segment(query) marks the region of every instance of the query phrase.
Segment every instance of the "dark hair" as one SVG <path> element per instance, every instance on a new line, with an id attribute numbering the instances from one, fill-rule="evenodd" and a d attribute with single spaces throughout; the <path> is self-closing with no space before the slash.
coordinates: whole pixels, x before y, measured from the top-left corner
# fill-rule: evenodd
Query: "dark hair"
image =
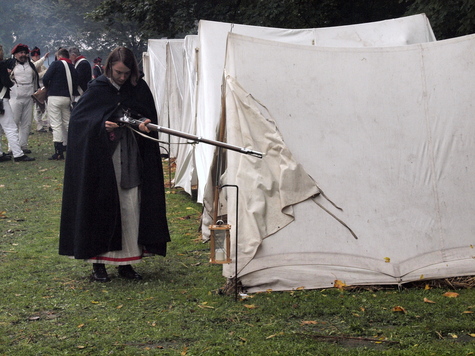
<path id="1" fill-rule="evenodd" d="M 117 47 L 110 53 L 106 61 L 105 70 L 105 75 L 110 78 L 112 75 L 112 67 L 115 63 L 122 62 L 125 66 L 131 70 L 131 74 L 129 78 L 132 85 L 136 86 L 140 77 L 140 73 L 136 59 L 132 51 L 125 47 Z"/>
<path id="2" fill-rule="evenodd" d="M 69 53 L 69 51 L 68 50 L 64 48 L 60 48 L 57 53 L 57 57 L 60 58 L 65 58 L 69 59 L 70 58 Z"/>

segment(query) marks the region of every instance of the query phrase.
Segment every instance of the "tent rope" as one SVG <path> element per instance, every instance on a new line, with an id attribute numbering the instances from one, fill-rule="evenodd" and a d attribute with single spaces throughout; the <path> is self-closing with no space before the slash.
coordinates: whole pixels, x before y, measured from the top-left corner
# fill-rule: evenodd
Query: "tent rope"
<path id="1" fill-rule="evenodd" d="M 356 235 L 350 227 L 344 222 L 327 209 L 322 205 L 318 202 L 316 200 L 315 195 L 312 199 L 316 205 L 317 205 L 321 208 L 336 220 L 346 228 L 347 228 L 355 239 L 358 239 L 357 235 Z M 343 210 L 342 209 L 338 207 L 332 202 L 322 193 L 322 196 L 326 199 L 336 207 L 341 210 Z"/>

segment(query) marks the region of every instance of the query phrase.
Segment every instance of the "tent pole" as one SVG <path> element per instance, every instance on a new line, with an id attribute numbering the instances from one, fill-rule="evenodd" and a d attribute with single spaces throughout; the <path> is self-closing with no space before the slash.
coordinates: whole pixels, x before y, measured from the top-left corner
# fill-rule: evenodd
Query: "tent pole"
<path id="1" fill-rule="evenodd" d="M 238 227 L 239 225 L 238 220 L 239 194 L 239 187 L 236 185 L 231 185 L 225 184 L 218 188 L 220 189 L 228 187 L 232 187 L 236 188 L 236 194 L 235 227 L 235 264 L 234 289 L 235 301 L 238 301 Z"/>
<path id="2" fill-rule="evenodd" d="M 221 160 L 223 152 L 222 148 L 218 147 L 218 154 L 216 174 L 215 187 L 214 203 L 213 210 L 213 219 L 216 223 L 218 217 L 219 197 L 219 193 L 220 189 L 219 184 L 219 180 L 222 173 L 222 160 Z M 221 112 L 219 126 L 218 137 L 218 141 L 223 142 L 225 135 L 226 110 L 225 96 L 224 75 L 223 78 L 221 88 Z"/>

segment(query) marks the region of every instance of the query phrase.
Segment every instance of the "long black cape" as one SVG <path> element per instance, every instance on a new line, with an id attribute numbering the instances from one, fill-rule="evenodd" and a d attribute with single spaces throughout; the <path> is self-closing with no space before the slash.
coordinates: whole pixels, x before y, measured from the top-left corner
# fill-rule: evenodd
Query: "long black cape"
<path id="1" fill-rule="evenodd" d="M 112 117 L 118 107 L 128 108 L 152 120 L 152 123 L 157 123 L 157 115 L 152 95 L 146 83 L 141 79 L 135 88 L 128 81 L 119 91 L 102 75 L 91 83 L 73 110 L 70 120 L 65 168 L 60 232 L 59 255 L 73 256 L 78 259 L 87 259 L 110 251 L 121 250 L 121 217 L 117 185 L 113 165 L 108 133 L 105 129 L 105 121 Z M 147 252 L 166 256 L 166 243 L 170 240 L 166 216 L 164 182 L 160 151 L 158 143 L 135 134 L 143 164 L 143 172 L 141 188 L 139 235 L 139 244 L 144 246 Z M 156 137 L 156 132 L 148 135 Z"/>

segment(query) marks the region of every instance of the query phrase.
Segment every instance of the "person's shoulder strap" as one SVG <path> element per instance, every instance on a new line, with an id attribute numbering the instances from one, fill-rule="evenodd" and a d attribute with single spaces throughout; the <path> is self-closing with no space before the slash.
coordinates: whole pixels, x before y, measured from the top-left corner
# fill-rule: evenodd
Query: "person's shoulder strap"
<path id="1" fill-rule="evenodd" d="M 8 89 L 6 86 L 3 86 L 2 90 L 0 92 L 0 99 L 3 99 Z"/>
<path id="2" fill-rule="evenodd" d="M 75 63 L 75 67 L 76 69 L 81 61 L 85 61 L 87 59 L 85 58 L 81 58 L 80 60 Z"/>
<path id="3" fill-rule="evenodd" d="M 61 60 L 65 68 L 68 83 L 68 87 L 70 95 L 71 101 L 73 101 L 73 95 L 72 80 L 71 73 L 68 64 L 65 60 Z"/>

